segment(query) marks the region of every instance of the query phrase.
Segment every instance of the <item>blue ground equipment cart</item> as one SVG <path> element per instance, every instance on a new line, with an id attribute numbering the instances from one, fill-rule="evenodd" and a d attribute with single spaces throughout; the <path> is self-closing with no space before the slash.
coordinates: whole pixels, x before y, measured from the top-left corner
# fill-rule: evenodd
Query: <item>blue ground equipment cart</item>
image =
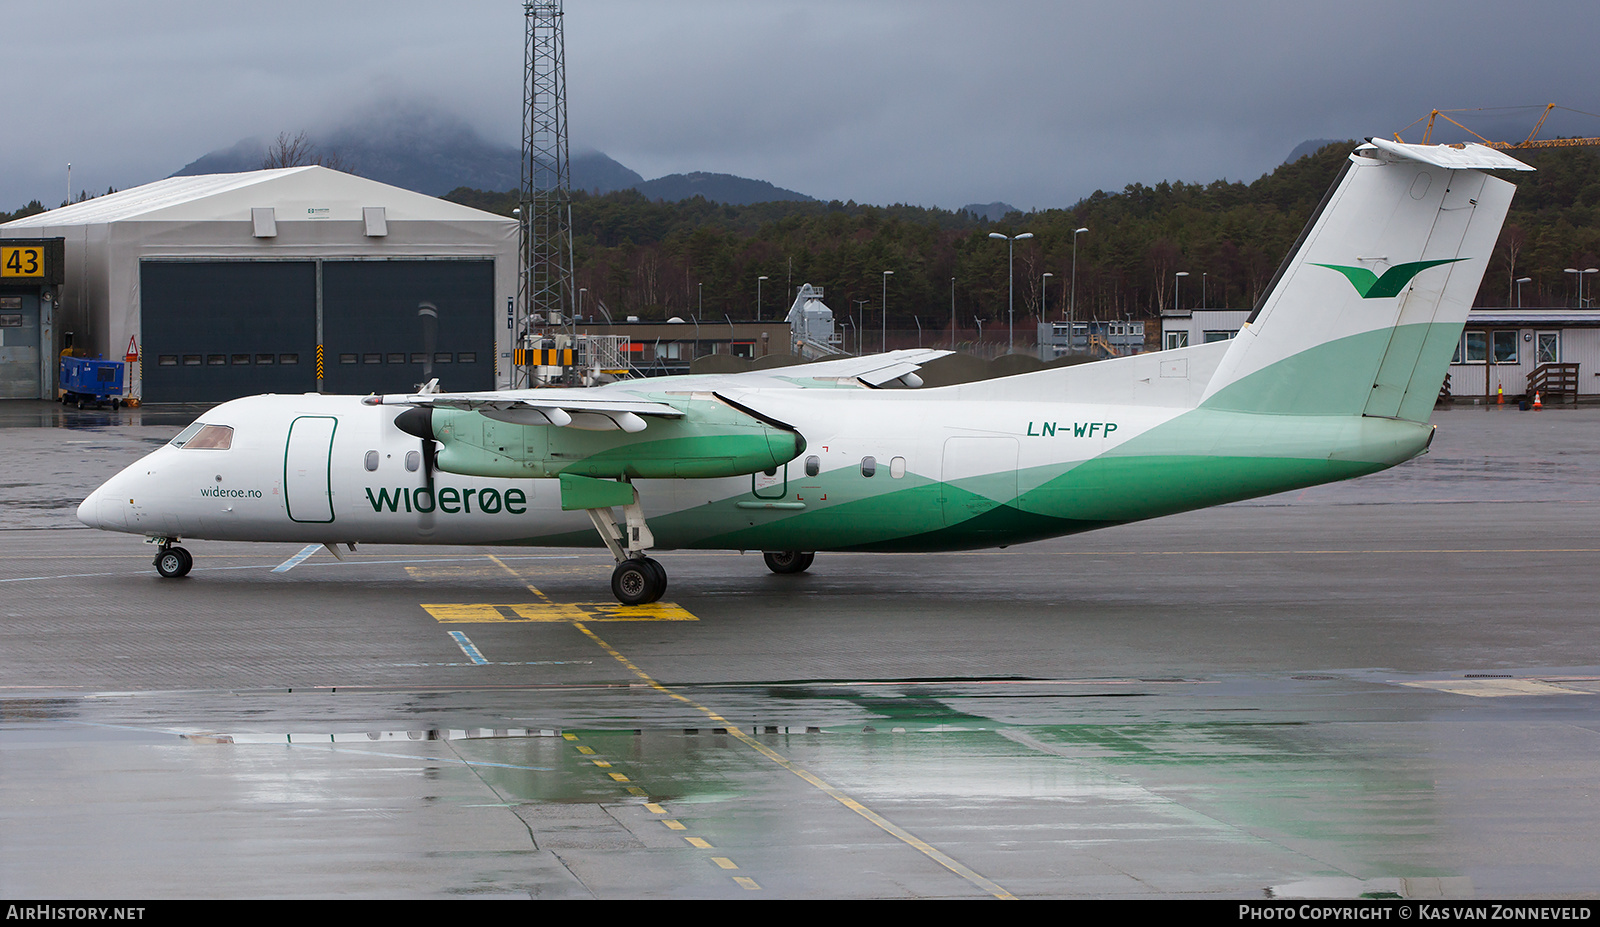
<path id="1" fill-rule="evenodd" d="M 61 402 L 82 408 L 88 405 L 108 404 L 114 409 L 121 405 L 124 388 L 124 363 L 120 361 L 62 356 L 61 361 L 60 378 Z"/>

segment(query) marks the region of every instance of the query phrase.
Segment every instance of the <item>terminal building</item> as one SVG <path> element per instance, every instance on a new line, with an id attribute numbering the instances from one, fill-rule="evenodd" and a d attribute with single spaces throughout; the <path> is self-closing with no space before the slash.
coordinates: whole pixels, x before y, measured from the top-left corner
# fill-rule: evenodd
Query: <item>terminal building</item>
<path id="1" fill-rule="evenodd" d="M 1534 309 L 1475 308 L 1470 311 L 1461 338 L 1456 344 L 1440 399 L 1498 401 L 1499 397 L 1532 399 L 1536 393 L 1545 401 L 1600 398 L 1600 311 L 1587 309 L 1542 308 Z M 1234 338 L 1251 313 L 1238 309 L 1165 310 L 1162 314 L 1162 348 L 1167 349 Z"/>
<path id="2" fill-rule="evenodd" d="M 49 238 L 62 240 L 63 257 L 58 289 L 32 299 L 53 299 L 53 332 L 39 334 L 46 383 L 39 395 L 54 396 L 54 359 L 69 336 L 77 352 L 117 359 L 137 354 L 128 371 L 129 394 L 148 402 L 217 401 L 264 392 L 409 392 L 429 368 L 447 390 L 490 389 L 510 382 L 511 310 L 517 293 L 518 224 L 510 219 L 318 166 L 172 178 L 1 224 L 0 248 Z"/>

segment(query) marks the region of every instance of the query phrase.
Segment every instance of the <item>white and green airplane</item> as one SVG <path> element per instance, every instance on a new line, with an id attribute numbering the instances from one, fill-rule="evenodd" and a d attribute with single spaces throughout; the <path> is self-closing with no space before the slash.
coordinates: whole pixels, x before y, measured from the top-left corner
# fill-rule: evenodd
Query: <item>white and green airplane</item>
<path id="1" fill-rule="evenodd" d="M 263 395 L 220 404 L 160 449 L 110 479 L 80 505 L 77 517 L 90 526 L 142 535 L 160 547 L 154 564 L 163 577 L 184 576 L 194 562 L 179 538 L 288 542 L 328 546 L 368 543 L 607 546 L 616 559 L 611 590 L 626 605 L 658 600 L 668 581 L 653 549 L 758 549 L 778 574 L 805 571 L 818 551 L 925 551 L 984 548 L 1054 537 L 1369 474 L 1423 454 L 1432 439 L 1429 415 L 1515 189 L 1484 170 L 1530 168 L 1482 146 L 1417 146 L 1374 139 L 1356 150 L 1236 339 L 940 388 L 878 388 L 919 385 L 917 365 L 944 352 L 905 351 L 748 373 L 624 381 L 596 388 L 369 396 Z"/>

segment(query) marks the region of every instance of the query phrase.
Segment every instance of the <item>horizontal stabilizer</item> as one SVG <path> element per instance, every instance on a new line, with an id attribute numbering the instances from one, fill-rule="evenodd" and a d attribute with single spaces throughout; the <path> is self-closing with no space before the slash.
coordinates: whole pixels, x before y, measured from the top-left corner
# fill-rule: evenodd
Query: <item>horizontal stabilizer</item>
<path id="1" fill-rule="evenodd" d="M 1377 138 L 1371 138 L 1370 143 L 1386 154 L 1394 157 L 1403 158 L 1446 169 L 1475 169 L 1482 170 L 1503 169 L 1525 171 L 1533 171 L 1532 167 L 1498 150 L 1474 143 L 1459 145 L 1421 145 L 1392 142 Z"/>

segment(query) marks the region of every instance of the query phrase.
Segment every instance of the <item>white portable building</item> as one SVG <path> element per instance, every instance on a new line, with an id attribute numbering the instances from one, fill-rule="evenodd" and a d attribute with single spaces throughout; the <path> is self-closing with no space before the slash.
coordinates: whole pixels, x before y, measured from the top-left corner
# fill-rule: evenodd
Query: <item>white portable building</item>
<path id="1" fill-rule="evenodd" d="M 510 313 L 517 290 L 518 223 L 511 219 L 315 165 L 250 172 L 170 178 L 0 225 L 0 238 L 65 238 L 65 272 L 55 330 L 74 333 L 78 350 L 121 359 L 132 344 L 140 357 L 129 369 L 131 393 L 148 401 L 215 401 L 262 392 L 358 392 L 410 390 L 430 371 L 448 390 L 485 389 L 509 383 Z"/>

